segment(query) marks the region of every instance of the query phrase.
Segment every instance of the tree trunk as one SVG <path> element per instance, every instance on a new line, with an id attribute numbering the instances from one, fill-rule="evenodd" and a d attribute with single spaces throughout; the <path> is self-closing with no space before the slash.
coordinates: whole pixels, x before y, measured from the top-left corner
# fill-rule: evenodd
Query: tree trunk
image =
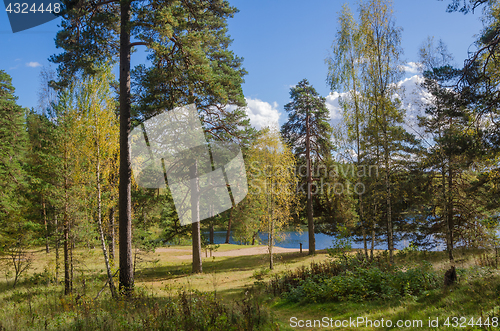
<path id="1" fill-rule="evenodd" d="M 309 112 L 306 116 L 306 152 L 307 174 L 307 212 L 308 226 L 309 248 L 309 255 L 315 255 L 315 241 L 314 224 L 313 215 L 312 194 L 311 190 L 312 182 L 311 159 L 310 152 L 310 141 L 311 137 L 310 128 L 310 117 Z"/>
<path id="2" fill-rule="evenodd" d="M 363 211 L 362 200 L 362 196 L 363 195 L 359 194 L 359 213 L 360 221 L 362 229 L 362 233 L 364 249 L 366 259 L 368 259 L 368 255 L 367 238 L 365 225 L 363 219 Z"/>
<path id="3" fill-rule="evenodd" d="M 48 255 L 49 251 L 49 235 L 47 218 L 46 213 L 46 205 L 43 194 L 42 195 L 42 202 L 43 216 L 45 231 L 45 244 L 46 252 Z"/>
<path id="4" fill-rule="evenodd" d="M 361 163 L 360 138 L 360 109 L 358 101 L 356 70 L 351 70 L 352 79 L 353 85 L 353 94 L 355 110 L 356 133 L 357 165 L 358 176 L 359 170 Z M 366 231 L 364 222 L 362 200 L 362 194 L 358 194 L 358 207 L 360 223 L 362 228 L 362 233 L 364 250 L 366 259 L 368 259 L 368 251 L 367 246 Z M 351 51 L 350 53 L 350 60 L 352 68 L 355 68 L 357 62 Z"/>
<path id="5" fill-rule="evenodd" d="M 373 214 L 374 216 L 371 223 L 371 243 L 370 256 L 370 260 L 373 261 L 374 257 L 375 236 L 375 220 L 377 208 L 377 206 L 378 205 L 374 204 L 374 212 Z"/>
<path id="6" fill-rule="evenodd" d="M 210 225 L 209 241 L 212 246 L 214 243 L 214 225 L 212 222 Z"/>
<path id="7" fill-rule="evenodd" d="M 58 284 L 59 276 L 59 271 L 60 267 L 59 265 L 60 261 L 59 252 L 59 245 L 60 241 L 59 234 L 59 229 L 58 224 L 57 213 L 54 217 L 55 233 L 55 283 Z"/>
<path id="8" fill-rule="evenodd" d="M 269 210 L 269 230 L 268 239 L 269 255 L 270 269 L 272 270 L 274 269 L 273 252 L 273 247 L 274 230 L 273 209 L 273 205 L 272 207 L 273 202 L 273 198 L 272 193 L 273 193 L 272 178 L 271 179 L 271 186 Z"/>
<path id="9" fill-rule="evenodd" d="M 231 231 L 231 227 L 233 214 L 233 209 L 231 208 L 228 222 L 228 226 L 226 236 L 225 243 L 228 244 L 229 244 Z"/>
<path id="10" fill-rule="evenodd" d="M 448 195 L 446 213 L 447 211 L 447 247 L 449 259 L 452 264 L 454 263 L 453 248 L 453 226 L 454 228 L 453 209 L 454 209 L 453 202 L 452 190 L 453 184 L 453 178 L 452 161 L 450 155 L 449 159 L 448 180 Z"/>
<path id="11" fill-rule="evenodd" d="M 131 160 L 129 146 L 130 120 L 131 94 L 130 96 L 130 27 L 130 2 L 126 0 L 121 2 L 120 41 L 120 94 L 119 98 L 120 102 L 120 154 L 119 207 L 119 271 L 120 292 L 127 296 L 132 294 L 134 286 L 134 281 L 132 257 L 131 208 Z"/>
<path id="12" fill-rule="evenodd" d="M 97 220 L 101 243 L 101 247 L 103 252 L 110 290 L 113 298 L 116 298 L 116 293 L 111 269 L 107 252 L 106 245 L 102 223 L 102 207 L 101 196 L 100 173 L 100 151 L 99 142 L 96 138 L 97 151 L 96 156 L 97 156 L 96 165 L 96 171 L 97 193 Z M 96 135 L 98 137 L 98 131 Z M 97 129 L 97 122 L 96 127 Z"/>
<path id="13" fill-rule="evenodd" d="M 114 217 L 115 212 L 115 208 L 114 206 L 110 208 L 109 215 L 109 229 L 108 233 L 109 257 L 112 264 L 114 263 L 115 257 L 115 219 L 114 221 L 115 215 Z"/>
<path id="14" fill-rule="evenodd" d="M 68 217 L 66 211 L 66 207 L 65 209 L 64 234 L 64 243 L 63 247 L 64 253 L 64 273 L 65 291 L 65 295 L 71 294 L 71 261 L 70 252 L 69 231 L 69 224 Z"/>
<path id="15" fill-rule="evenodd" d="M 375 224 L 373 220 L 372 225 L 372 236 L 371 241 L 370 256 L 370 260 L 373 261 L 374 255 L 375 236 Z"/>
<path id="16" fill-rule="evenodd" d="M 202 271 L 201 239 L 200 223 L 199 216 L 199 183 L 197 167 L 196 160 L 195 163 L 190 166 L 191 190 L 191 202 L 192 224 L 192 256 L 193 260 L 192 265 L 192 273 L 201 273 Z"/>
<path id="17" fill-rule="evenodd" d="M 73 273 L 74 269 L 73 260 L 74 239 L 73 235 L 72 237 L 71 235 L 70 249 L 69 254 L 70 252 L 70 291 L 72 294 L 73 284 Z M 70 225 L 70 231 L 71 229 L 71 223 Z"/>
<path id="18" fill-rule="evenodd" d="M 68 160 L 67 151 L 65 151 L 65 187 L 64 185 L 65 192 L 64 215 L 64 223 L 63 227 L 64 235 L 64 270 L 65 276 L 64 274 L 65 286 L 65 295 L 69 295 L 71 292 L 71 288 L 70 263 L 70 249 L 69 234 L 70 230 L 69 223 L 69 200 L 68 192 L 69 186 L 67 164 Z"/>
<path id="19" fill-rule="evenodd" d="M 274 269 L 273 252 L 273 237 L 274 233 L 273 228 L 273 222 L 274 221 L 270 220 L 270 229 L 268 237 L 269 256 L 270 269 L 272 270 Z"/>
<path id="20" fill-rule="evenodd" d="M 389 174 L 389 157 L 387 148 L 386 146 L 385 157 L 385 164 L 386 170 L 385 179 L 386 193 L 387 215 L 387 229 L 389 256 L 390 263 L 393 264 L 394 262 L 393 249 L 394 251 L 393 238 L 393 231 L 392 216 L 391 193 L 391 188 Z"/>

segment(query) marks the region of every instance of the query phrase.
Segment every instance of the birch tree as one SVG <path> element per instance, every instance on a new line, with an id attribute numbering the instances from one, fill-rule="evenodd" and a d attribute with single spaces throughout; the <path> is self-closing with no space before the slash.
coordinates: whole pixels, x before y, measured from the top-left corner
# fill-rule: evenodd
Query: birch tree
<path id="1" fill-rule="evenodd" d="M 398 85 L 403 73 L 403 66 L 401 42 L 401 29 L 396 27 L 392 9 L 392 2 L 385 0 L 371 0 L 360 5 L 360 23 L 361 41 L 363 45 L 363 79 L 365 83 L 364 93 L 367 102 L 368 121 L 366 131 L 371 141 L 371 152 L 377 156 L 378 166 L 383 169 L 385 192 L 385 208 L 388 250 L 391 263 L 393 263 L 394 239 L 392 188 L 392 181 L 391 176 L 396 166 L 396 160 L 404 160 L 408 155 L 409 150 L 415 142 L 414 138 L 405 131 L 402 126 L 405 113 L 397 96 L 399 91 Z"/>
<path id="2" fill-rule="evenodd" d="M 361 169 L 365 165 L 363 158 L 366 152 L 363 145 L 363 133 L 366 122 L 366 112 L 362 93 L 363 80 L 361 76 L 362 72 L 362 67 L 364 59 L 362 37 L 360 29 L 347 4 L 344 4 L 338 19 L 340 27 L 332 44 L 332 54 L 326 61 L 329 67 L 327 81 L 330 86 L 331 91 L 342 93 L 339 97 L 339 103 L 341 107 L 343 122 L 347 128 L 346 137 L 345 137 L 348 144 L 347 149 L 354 152 L 354 160 L 352 160 L 356 165 L 355 173 L 358 174 Z M 357 212 L 362 233 L 363 245 L 366 257 L 368 257 L 366 226 L 367 226 L 363 210 L 363 191 L 358 190 Z M 364 186 L 362 176 L 359 183 Z M 349 157 L 353 153 L 347 153 Z"/>
<path id="3" fill-rule="evenodd" d="M 249 191 L 248 195 L 255 207 L 261 208 L 262 212 L 260 216 L 260 231 L 268 231 L 268 240 L 269 262 L 270 269 L 274 268 L 273 252 L 274 242 L 280 236 L 279 231 L 286 227 L 292 219 L 298 212 L 298 204 L 296 192 L 295 157 L 290 148 L 283 142 L 277 129 L 271 128 L 266 130 L 256 141 L 251 147 L 248 153 L 249 155 L 247 161 L 251 166 Z"/>
<path id="4" fill-rule="evenodd" d="M 80 152 L 81 166 L 79 172 L 90 181 L 92 194 L 91 207 L 96 223 L 106 268 L 111 294 L 116 298 L 116 294 L 108 251 L 105 237 L 104 224 L 104 210 L 108 210 L 112 202 L 110 198 L 114 193 L 113 174 L 118 169 L 115 156 L 119 153 L 118 144 L 119 127 L 115 111 L 116 106 L 111 89 L 113 78 L 110 65 L 106 67 L 94 76 L 85 76 L 80 83 L 76 92 L 77 122 L 77 127 L 82 138 Z M 108 193 L 103 198 L 103 192 Z"/>

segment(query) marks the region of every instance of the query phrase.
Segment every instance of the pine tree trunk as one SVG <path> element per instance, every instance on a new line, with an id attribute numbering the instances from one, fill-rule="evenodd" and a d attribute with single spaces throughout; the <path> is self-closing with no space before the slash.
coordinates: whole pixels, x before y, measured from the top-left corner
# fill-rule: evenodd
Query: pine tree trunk
<path id="1" fill-rule="evenodd" d="M 214 243 L 214 224 L 212 223 L 211 222 L 210 227 L 209 240 L 211 245 L 215 244 Z"/>
<path id="2" fill-rule="evenodd" d="M 310 116 L 308 113 L 306 116 L 306 151 L 307 173 L 307 212 L 308 226 L 309 248 L 309 255 L 315 255 L 315 239 L 313 214 L 312 195 L 312 180 L 311 161 L 311 157 L 310 153 L 311 149 L 310 144 L 311 135 L 310 130 Z"/>
<path id="3" fill-rule="evenodd" d="M 373 261 L 374 257 L 375 236 L 375 220 L 377 208 L 377 206 L 378 205 L 374 204 L 374 212 L 373 214 L 374 216 L 371 223 L 371 243 L 370 256 L 370 260 Z"/>
<path id="4" fill-rule="evenodd" d="M 367 238 L 366 230 L 365 225 L 363 219 L 363 211 L 362 200 L 362 196 L 363 195 L 359 194 L 359 213 L 360 221 L 362 229 L 362 233 L 364 249 L 366 259 L 368 259 L 368 255 Z"/>
<path id="5" fill-rule="evenodd" d="M 64 235 L 64 269 L 65 291 L 65 295 L 69 295 L 71 292 L 71 287 L 70 264 L 70 244 L 69 240 L 70 234 L 69 236 L 70 231 L 69 222 L 69 201 L 68 190 L 69 188 L 67 164 L 68 160 L 67 152 L 65 150 L 65 184 L 64 188 L 65 192 L 64 215 L 64 223 L 63 227 Z"/>
<path id="6" fill-rule="evenodd" d="M 228 227 L 227 229 L 225 243 L 228 244 L 229 244 L 230 239 L 231 229 L 233 213 L 233 209 L 231 207 L 228 223 Z"/>
<path id="7" fill-rule="evenodd" d="M 132 255 L 132 246 L 131 242 L 132 238 L 131 227 L 131 160 L 129 147 L 130 119 L 131 96 L 130 91 L 130 29 L 130 2 L 126 0 L 120 3 L 121 8 L 120 35 L 120 94 L 119 98 L 120 102 L 120 154 L 119 207 L 119 271 L 120 292 L 127 296 L 132 294 L 134 286 L 134 281 Z"/>
<path id="8" fill-rule="evenodd" d="M 59 236 L 59 228 L 58 224 L 57 213 L 54 217 L 55 231 L 55 283 L 58 284 L 59 276 L 60 265 L 59 248 L 60 239 Z"/>
<path id="9" fill-rule="evenodd" d="M 69 231 L 69 226 L 67 217 L 65 214 L 64 229 L 64 243 L 63 247 L 64 253 L 64 273 L 65 291 L 65 295 L 69 295 L 71 292 L 71 287 L 70 264 L 70 254 Z"/>
<path id="10" fill-rule="evenodd" d="M 48 255 L 49 251 L 49 235 L 47 218 L 46 211 L 46 204 L 42 193 L 42 200 L 43 216 L 45 231 L 45 240 L 46 252 Z"/>
<path id="11" fill-rule="evenodd" d="M 192 224 L 192 256 L 193 260 L 192 265 L 192 273 L 202 273 L 202 265 L 201 242 L 201 236 L 199 214 L 199 184 L 197 166 L 196 162 L 190 166 L 191 190 L 191 202 Z"/>
<path id="12" fill-rule="evenodd" d="M 449 159 L 448 180 L 448 190 L 447 209 L 446 207 L 447 215 L 447 248 L 450 262 L 453 264 L 454 263 L 453 248 L 453 226 L 454 228 L 453 209 L 454 209 L 453 202 L 452 190 L 453 184 L 453 178 L 452 161 L 450 155 Z"/>
<path id="13" fill-rule="evenodd" d="M 73 273 L 74 269 L 73 260 L 74 239 L 73 235 L 72 237 L 71 235 L 70 250 L 69 252 L 70 256 L 70 291 L 72 294 L 73 286 Z M 70 225 L 70 232 L 71 230 L 71 223 Z"/>
<path id="14" fill-rule="evenodd" d="M 372 230 L 371 232 L 372 236 L 371 241 L 370 256 L 370 260 L 373 261 L 374 255 L 375 237 L 375 229 L 374 220 L 372 223 Z"/>

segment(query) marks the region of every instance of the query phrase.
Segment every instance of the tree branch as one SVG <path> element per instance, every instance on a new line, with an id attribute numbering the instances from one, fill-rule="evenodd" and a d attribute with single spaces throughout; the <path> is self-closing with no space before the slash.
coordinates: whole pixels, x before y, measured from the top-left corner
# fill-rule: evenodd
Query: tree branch
<path id="1" fill-rule="evenodd" d="M 150 45 L 149 43 L 143 42 L 132 42 L 134 43 L 130 43 L 129 46 L 130 48 L 136 46 L 145 46 L 149 47 Z"/>
<path id="2" fill-rule="evenodd" d="M 112 3 L 120 3 L 120 1 L 118 0 L 108 0 L 106 1 L 101 2 L 94 4 L 93 3 L 93 7 L 98 7 L 106 5 Z"/>

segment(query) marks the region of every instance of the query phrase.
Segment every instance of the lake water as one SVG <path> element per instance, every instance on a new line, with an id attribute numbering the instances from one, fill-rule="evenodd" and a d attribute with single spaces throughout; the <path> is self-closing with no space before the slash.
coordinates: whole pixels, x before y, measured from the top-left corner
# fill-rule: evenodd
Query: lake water
<path id="1" fill-rule="evenodd" d="M 301 232 L 303 233 L 293 232 L 286 232 L 285 239 L 279 242 L 275 242 L 275 246 L 286 248 L 300 248 L 300 243 L 302 243 L 304 251 L 308 249 L 308 231 Z M 316 249 L 319 250 L 333 247 L 332 246 L 332 241 L 336 238 L 325 234 L 318 233 L 315 234 L 316 244 Z M 226 231 L 214 231 L 214 240 L 215 244 L 221 244 L 225 242 L 226 235 Z M 394 246 L 397 249 L 402 249 L 408 245 L 408 241 L 402 241 L 400 242 L 396 242 Z M 265 231 L 259 234 L 260 238 L 262 244 L 267 244 L 268 235 Z M 387 249 L 387 242 L 383 242 L 375 245 L 375 249 Z M 357 243 L 355 242 L 351 244 L 353 248 L 363 248 L 363 242 Z M 235 241 L 231 233 L 229 244 L 242 244 L 239 242 Z M 209 233 L 205 231 L 204 235 L 209 239 Z M 370 248 L 371 242 L 368 243 L 368 248 Z"/>

